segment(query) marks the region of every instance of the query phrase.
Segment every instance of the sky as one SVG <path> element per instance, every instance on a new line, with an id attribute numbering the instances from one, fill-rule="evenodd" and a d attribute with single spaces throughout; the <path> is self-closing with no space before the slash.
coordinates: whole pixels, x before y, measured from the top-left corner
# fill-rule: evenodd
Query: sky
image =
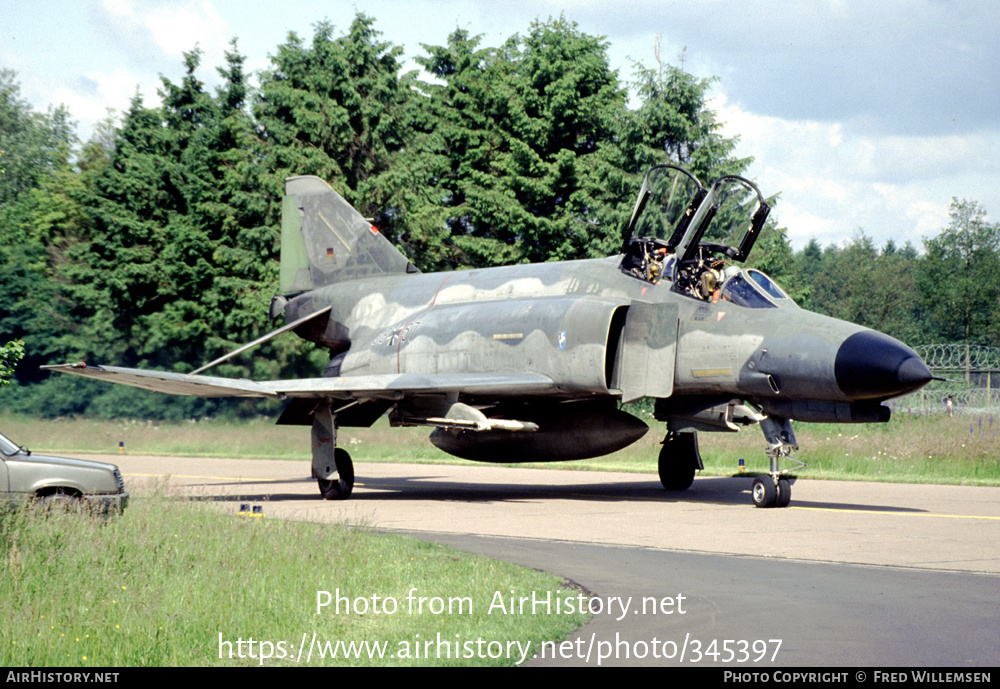
<path id="1" fill-rule="evenodd" d="M 84 141 L 110 108 L 123 112 L 138 89 L 148 106 L 157 105 L 161 76 L 178 83 L 183 77 L 183 53 L 198 45 L 204 53 L 199 77 L 211 86 L 233 37 L 250 71 L 263 70 L 291 31 L 308 40 L 317 21 L 330 21 L 340 36 L 359 10 L 374 18 L 383 40 L 402 46 L 411 68 L 425 45 L 442 45 L 457 27 L 482 37 L 482 46 L 497 46 L 515 33 L 527 33 L 533 21 L 563 16 L 582 31 L 606 39 L 611 67 L 627 82 L 637 61 L 652 67 L 659 58 L 713 82 L 710 104 L 728 136 L 740 137 L 736 155 L 754 158 L 746 174 L 768 195 L 779 194 L 773 214 L 797 251 L 814 238 L 823 246 L 842 245 L 864 233 L 882 247 L 888 240 L 917 247 L 947 226 L 953 198 L 977 201 L 992 222 L 1000 213 L 1000 3 L 991 0 L 753 0 L 426 0 L 346 2 L 333 0 L 47 0 L 43 3 L 0 0 L 0 66 L 16 71 L 22 97 L 38 110 L 66 104 Z"/>

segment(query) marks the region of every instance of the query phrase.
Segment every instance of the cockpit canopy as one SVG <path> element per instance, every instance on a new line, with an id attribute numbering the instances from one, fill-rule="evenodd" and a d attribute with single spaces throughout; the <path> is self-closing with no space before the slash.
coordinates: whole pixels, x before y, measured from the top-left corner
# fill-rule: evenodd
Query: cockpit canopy
<path id="1" fill-rule="evenodd" d="M 676 253 L 681 261 L 692 260 L 699 249 L 706 249 L 740 262 L 746 259 L 766 221 L 770 208 L 754 183 L 739 176 L 729 175 L 718 178 L 707 190 L 692 173 L 676 165 L 659 165 L 650 169 L 645 176 L 623 242 L 623 250 L 635 238 L 657 241 L 671 253 Z"/>
<path id="2" fill-rule="evenodd" d="M 727 264 L 746 260 L 766 222 L 770 208 L 755 183 L 734 175 L 722 176 L 707 188 L 689 171 L 674 165 L 661 165 L 650 169 L 645 177 L 623 240 L 622 271 L 651 282 L 671 281 L 674 290 L 707 300 L 725 299 L 752 308 L 771 308 L 794 304 L 785 292 L 770 278 L 759 270 L 738 268 Z"/>

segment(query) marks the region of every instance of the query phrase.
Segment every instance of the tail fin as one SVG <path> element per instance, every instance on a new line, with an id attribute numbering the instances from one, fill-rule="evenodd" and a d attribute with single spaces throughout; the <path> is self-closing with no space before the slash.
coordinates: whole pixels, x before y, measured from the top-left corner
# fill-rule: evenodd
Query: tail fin
<path id="1" fill-rule="evenodd" d="M 279 292 L 283 294 L 305 291 L 348 280 L 379 275 L 419 272 L 395 247 L 324 181 L 314 176 L 299 176 L 286 179 L 286 195 L 283 202 L 280 280 Z"/>

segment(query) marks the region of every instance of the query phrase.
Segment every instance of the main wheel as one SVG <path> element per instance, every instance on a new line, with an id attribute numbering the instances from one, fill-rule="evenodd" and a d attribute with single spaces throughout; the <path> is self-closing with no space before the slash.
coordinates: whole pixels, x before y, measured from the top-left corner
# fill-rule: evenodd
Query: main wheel
<path id="1" fill-rule="evenodd" d="M 339 447 L 334 450 L 334 459 L 338 473 L 338 477 L 333 479 L 318 479 L 318 487 L 323 498 L 327 500 L 345 500 L 351 495 L 354 483 L 354 472 L 353 463 L 348 452 Z"/>
<path id="2" fill-rule="evenodd" d="M 774 506 L 777 498 L 777 488 L 773 479 L 769 476 L 759 476 L 754 479 L 752 486 L 752 499 L 755 506 L 759 508 L 770 507 Z"/>
<path id="3" fill-rule="evenodd" d="M 791 497 L 791 485 L 788 479 L 783 478 L 778 480 L 777 487 L 777 494 L 775 502 L 775 507 L 786 507 L 789 505 Z"/>
<path id="4" fill-rule="evenodd" d="M 690 487 L 693 481 L 697 467 L 697 447 L 694 433 L 677 433 L 668 435 L 665 439 L 658 458 L 658 472 L 661 483 L 666 490 L 671 491 L 685 490 Z"/>

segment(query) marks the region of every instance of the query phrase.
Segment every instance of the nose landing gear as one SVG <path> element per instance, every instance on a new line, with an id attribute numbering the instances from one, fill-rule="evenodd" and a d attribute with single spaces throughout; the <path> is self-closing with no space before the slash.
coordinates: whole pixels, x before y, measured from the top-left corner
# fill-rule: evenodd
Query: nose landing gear
<path id="1" fill-rule="evenodd" d="M 767 454 L 770 460 L 770 472 L 766 475 L 758 476 L 754 479 L 751 490 L 752 503 L 757 507 L 788 507 L 791 497 L 791 482 L 785 476 L 789 470 L 780 470 L 780 458 L 786 458 L 795 463 L 797 468 L 805 467 L 804 463 L 792 458 L 790 452 L 798 450 L 797 442 L 789 420 L 778 417 L 768 417 L 761 420 L 760 424 L 768 444 Z"/>

